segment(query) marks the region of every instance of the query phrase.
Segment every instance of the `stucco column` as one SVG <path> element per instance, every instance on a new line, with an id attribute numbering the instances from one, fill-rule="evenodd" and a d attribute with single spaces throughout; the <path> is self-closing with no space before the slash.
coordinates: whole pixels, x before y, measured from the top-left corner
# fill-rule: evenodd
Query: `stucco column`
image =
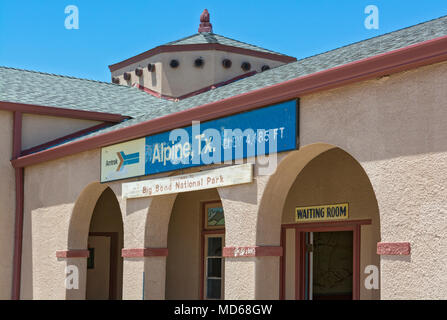
<path id="1" fill-rule="evenodd" d="M 166 259 L 168 253 L 167 246 L 167 233 L 170 215 L 176 195 L 169 195 L 147 198 L 131 199 L 127 199 L 125 207 L 124 232 L 124 247 L 122 254 L 124 260 L 123 289 L 123 299 L 165 299 Z"/>
<path id="2" fill-rule="evenodd" d="M 65 271 L 66 279 L 64 283 L 66 290 L 66 300 L 86 300 L 87 270 L 87 257 L 77 257 L 75 258 L 67 258 L 66 260 Z M 73 277 L 73 281 L 78 280 L 77 287 L 72 287 L 71 277 Z"/>
<path id="3" fill-rule="evenodd" d="M 269 176 L 259 176 L 255 168 L 255 178 L 253 183 L 218 189 L 224 210 L 226 231 L 224 252 L 225 260 L 225 299 L 279 299 L 279 257 L 282 253 L 282 249 L 277 245 L 280 243 L 264 244 L 257 244 L 258 220 L 258 212 L 260 200 L 264 191 L 265 185 L 268 180 Z"/>

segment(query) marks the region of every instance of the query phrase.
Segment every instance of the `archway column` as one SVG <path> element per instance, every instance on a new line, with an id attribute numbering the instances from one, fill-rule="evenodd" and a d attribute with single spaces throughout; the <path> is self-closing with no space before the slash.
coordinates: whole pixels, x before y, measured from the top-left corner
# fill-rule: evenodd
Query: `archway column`
<path id="1" fill-rule="evenodd" d="M 127 199 L 125 204 L 124 247 L 122 254 L 124 260 L 123 289 L 123 299 L 141 299 L 150 300 L 154 299 L 158 300 L 165 299 L 166 265 L 166 261 L 168 253 L 167 244 L 167 234 L 170 216 L 173 204 L 177 194 L 172 195 L 162 196 L 147 198 Z"/>
<path id="2" fill-rule="evenodd" d="M 161 300 L 165 299 L 166 258 L 166 256 L 143 256 L 131 257 L 126 255 L 129 253 L 123 253 L 124 262 L 123 289 L 123 299 L 132 300 Z"/>
<path id="3" fill-rule="evenodd" d="M 225 214 L 225 226 L 226 230 L 225 247 L 222 254 L 225 258 L 225 299 L 279 299 L 279 269 L 282 252 L 279 242 L 263 243 L 258 243 L 258 218 L 259 204 L 264 192 L 269 176 L 262 176 L 256 175 L 256 168 L 254 183 L 226 188 L 219 188 L 218 191 L 220 195 Z"/>
<path id="4" fill-rule="evenodd" d="M 60 272 L 64 274 L 64 281 L 61 281 L 61 285 L 63 285 L 65 289 L 65 300 L 84 300 L 86 297 L 86 291 L 87 275 L 86 273 L 87 259 L 89 256 L 89 250 L 57 250 L 56 253 L 56 258 L 60 261 L 64 261 L 63 266 L 65 270 L 62 272 Z"/>

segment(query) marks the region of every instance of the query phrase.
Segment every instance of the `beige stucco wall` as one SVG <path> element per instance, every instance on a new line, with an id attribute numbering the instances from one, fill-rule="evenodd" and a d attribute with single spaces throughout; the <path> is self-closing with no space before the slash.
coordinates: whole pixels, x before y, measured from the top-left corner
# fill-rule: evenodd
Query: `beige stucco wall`
<path id="1" fill-rule="evenodd" d="M 261 72 L 262 65 L 268 65 L 272 68 L 282 65 L 282 62 L 234 53 L 210 50 L 203 51 L 171 52 L 158 54 L 151 57 L 112 72 L 112 76 L 120 78 L 120 84 L 131 85 L 137 83 L 145 87 L 169 96 L 178 97 L 189 93 L 223 81 L 229 80 L 245 73 L 241 68 L 242 62 L 249 62 L 251 65 L 251 70 L 246 72 L 254 71 Z M 194 60 L 200 57 L 204 59 L 204 66 L 200 68 L 194 67 Z M 229 59 L 233 62 L 231 68 L 227 69 L 223 68 L 222 63 L 222 59 Z M 176 69 L 171 68 L 169 64 L 172 59 L 179 60 L 179 65 Z M 156 71 L 151 73 L 147 69 L 148 62 L 156 65 Z M 143 69 L 143 77 L 137 77 L 134 70 L 138 67 Z M 124 72 L 131 72 L 131 80 L 127 81 L 123 78 Z"/>
<path id="2" fill-rule="evenodd" d="M 68 250 L 67 242 L 70 221 L 74 205 L 84 189 L 92 182 L 99 180 L 100 155 L 98 149 L 76 155 L 25 168 L 24 190 L 25 194 L 24 201 L 24 228 L 22 262 L 21 293 L 21 299 L 64 299 L 66 295 L 65 284 L 65 266 L 69 260 L 56 258 L 56 250 Z M 88 232 L 89 219 L 85 223 Z M 82 259 L 72 259 L 76 263 Z M 73 249 L 86 249 L 84 248 L 69 248 Z M 96 197 L 92 192 L 91 197 Z M 85 260 L 81 265 L 85 264 Z"/>
<path id="3" fill-rule="evenodd" d="M 56 139 L 93 126 L 101 123 L 102 122 L 89 120 L 47 116 L 31 114 L 23 114 L 22 121 L 22 150 L 24 150 Z"/>
<path id="4" fill-rule="evenodd" d="M 303 97 L 301 101 L 301 143 L 305 145 L 322 141 L 341 147 L 359 161 L 368 174 L 375 191 L 380 211 L 381 229 L 381 240 L 385 242 L 411 242 L 412 254 L 407 257 L 381 257 L 381 299 L 447 299 L 447 214 L 447 143 L 447 132 L 445 125 L 447 118 L 447 63 L 441 63 L 378 79 L 364 82 L 329 91 Z"/>
<path id="5" fill-rule="evenodd" d="M 5 299 L 11 299 L 12 274 L 13 268 L 13 251 L 15 212 L 15 172 L 9 160 L 12 158 L 13 112 L 0 111 L 0 144 L 2 148 L 0 155 L 0 222 L 1 229 L 0 234 L 0 253 L 2 257 L 0 260 L 0 300 Z"/>
<path id="6" fill-rule="evenodd" d="M 206 201 L 220 200 L 219 195 L 215 189 L 196 192 L 183 193 L 178 195 L 173 208 L 169 224 L 168 239 L 168 243 L 169 255 L 167 259 L 166 282 L 166 299 L 182 299 L 191 300 L 200 299 L 201 273 L 201 232 L 203 224 L 202 203 Z"/>

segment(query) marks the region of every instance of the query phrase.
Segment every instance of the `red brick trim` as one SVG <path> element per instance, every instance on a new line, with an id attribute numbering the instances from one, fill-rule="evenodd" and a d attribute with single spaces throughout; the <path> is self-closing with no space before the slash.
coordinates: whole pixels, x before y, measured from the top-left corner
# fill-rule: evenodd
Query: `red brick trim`
<path id="1" fill-rule="evenodd" d="M 305 76 L 293 79 L 274 85 L 255 90 L 203 105 L 139 123 L 134 125 L 73 142 L 29 155 L 11 161 L 15 168 L 22 167 L 59 158 L 73 154 L 130 140 L 190 125 L 192 121 L 199 121 L 203 122 L 247 111 L 303 96 L 308 94 L 343 86 L 348 84 L 419 67 L 447 60 L 447 36 L 445 36 L 343 65 Z"/>
<path id="2" fill-rule="evenodd" d="M 125 258 L 132 258 L 151 257 L 161 257 L 168 256 L 168 249 L 166 248 L 143 248 L 139 249 L 122 249 L 122 257 Z"/>
<path id="3" fill-rule="evenodd" d="M 245 247 L 223 247 L 223 257 L 243 258 L 246 257 L 279 257 L 283 255 L 283 248 L 279 246 L 249 246 Z"/>
<path id="4" fill-rule="evenodd" d="M 133 86 L 155 97 L 167 100 L 173 101 L 177 101 L 177 98 L 167 95 L 162 94 L 156 91 L 143 86 L 137 83 L 136 82 Z"/>
<path id="5" fill-rule="evenodd" d="M 80 249 L 78 250 L 66 250 L 56 251 L 56 257 L 59 258 L 88 258 L 89 256 L 89 250 L 84 250 Z"/>
<path id="6" fill-rule="evenodd" d="M 108 122 L 120 122 L 126 119 L 129 119 L 130 117 L 117 114 L 78 110 L 62 108 L 27 104 L 16 103 L 10 102 L 0 101 L 0 110 L 5 110 L 9 111 L 33 114 L 52 116 L 71 118 L 80 119 L 101 121 Z"/>
<path id="7" fill-rule="evenodd" d="M 407 256 L 411 254 L 411 244 L 407 242 L 399 243 L 388 243 L 380 242 L 378 243 L 377 244 L 377 254 L 380 255 L 402 255 Z"/>
<path id="8" fill-rule="evenodd" d="M 265 52 L 256 51 L 252 50 L 214 43 L 206 43 L 204 44 L 173 45 L 162 45 L 115 64 L 109 66 L 110 71 L 112 72 L 132 64 L 148 58 L 157 54 L 168 52 L 177 52 L 192 51 L 211 50 L 222 51 L 235 53 L 273 60 L 287 63 L 296 61 L 297 59 L 289 56 Z"/>

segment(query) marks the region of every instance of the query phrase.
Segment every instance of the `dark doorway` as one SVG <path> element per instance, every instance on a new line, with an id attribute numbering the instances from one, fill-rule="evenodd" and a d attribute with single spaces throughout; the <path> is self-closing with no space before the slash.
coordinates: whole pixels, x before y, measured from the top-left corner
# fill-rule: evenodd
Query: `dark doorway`
<path id="1" fill-rule="evenodd" d="M 305 240 L 305 250 L 303 250 L 304 255 L 305 289 L 305 300 L 353 300 L 353 231 L 340 231 L 338 232 L 307 232 L 304 234 Z"/>

